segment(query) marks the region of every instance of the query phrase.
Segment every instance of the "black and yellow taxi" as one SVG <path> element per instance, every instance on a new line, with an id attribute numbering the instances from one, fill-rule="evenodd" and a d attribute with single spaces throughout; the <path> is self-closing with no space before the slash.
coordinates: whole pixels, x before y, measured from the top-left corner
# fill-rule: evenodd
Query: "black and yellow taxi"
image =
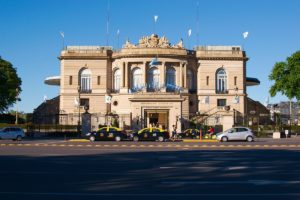
<path id="1" fill-rule="evenodd" d="M 170 138 L 170 136 L 169 132 L 163 129 L 159 128 L 154 128 L 154 127 L 152 128 L 145 128 L 131 134 L 131 139 L 136 142 L 139 141 L 158 141 L 162 142 L 165 141 Z"/>
<path id="2" fill-rule="evenodd" d="M 180 140 L 182 138 L 186 138 L 199 139 L 200 137 L 200 131 L 197 129 L 186 129 L 184 132 L 180 133 L 179 132 L 177 136 Z"/>
<path id="3" fill-rule="evenodd" d="M 86 136 L 90 141 L 95 142 L 93 141 L 105 140 L 109 140 L 120 141 L 126 139 L 127 139 L 127 135 L 125 131 L 123 131 L 119 128 L 118 127 L 114 127 L 106 126 L 108 127 L 103 127 L 96 131 L 90 132 L 86 134 Z"/>

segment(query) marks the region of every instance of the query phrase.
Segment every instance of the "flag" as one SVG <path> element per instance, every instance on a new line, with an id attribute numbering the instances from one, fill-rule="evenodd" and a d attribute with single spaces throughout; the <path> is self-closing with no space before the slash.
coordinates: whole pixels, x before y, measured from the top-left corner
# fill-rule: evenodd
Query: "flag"
<path id="1" fill-rule="evenodd" d="M 158 18 L 158 15 L 154 15 L 154 21 L 156 22 Z"/>
<path id="2" fill-rule="evenodd" d="M 118 36 L 120 34 L 120 30 L 118 28 L 117 33 Z"/>
<path id="3" fill-rule="evenodd" d="M 157 58 L 153 58 L 149 64 L 150 67 L 154 66 L 158 64 Z"/>
<path id="4" fill-rule="evenodd" d="M 47 100 L 47 95 L 44 95 L 43 99 L 45 103 Z"/>
<path id="5" fill-rule="evenodd" d="M 188 32 L 188 36 L 190 37 L 192 33 L 192 29 L 189 29 Z"/>
<path id="6" fill-rule="evenodd" d="M 77 98 L 75 96 L 74 98 L 74 102 L 75 106 L 79 106 L 79 102 Z"/>
<path id="7" fill-rule="evenodd" d="M 62 38 L 66 37 L 64 35 L 64 32 L 60 31 L 60 35 L 62 36 Z"/>
<path id="8" fill-rule="evenodd" d="M 249 32 L 247 31 L 245 32 L 243 32 L 243 37 L 245 40 L 248 36 Z"/>

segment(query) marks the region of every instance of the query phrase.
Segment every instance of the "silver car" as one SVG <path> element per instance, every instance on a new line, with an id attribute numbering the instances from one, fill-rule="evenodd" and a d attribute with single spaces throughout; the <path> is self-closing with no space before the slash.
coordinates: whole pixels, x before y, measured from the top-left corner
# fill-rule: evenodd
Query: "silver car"
<path id="1" fill-rule="evenodd" d="M 25 137 L 25 133 L 24 132 L 21 128 L 15 127 L 7 127 L 0 129 L 0 139 L 10 139 L 19 141 L 22 140 L 23 137 Z"/>
<path id="2" fill-rule="evenodd" d="M 217 140 L 224 142 L 226 142 L 232 140 L 244 140 L 250 142 L 254 141 L 254 135 L 251 129 L 250 129 L 246 127 L 234 127 L 232 128 L 227 130 L 223 132 L 217 134 Z"/>

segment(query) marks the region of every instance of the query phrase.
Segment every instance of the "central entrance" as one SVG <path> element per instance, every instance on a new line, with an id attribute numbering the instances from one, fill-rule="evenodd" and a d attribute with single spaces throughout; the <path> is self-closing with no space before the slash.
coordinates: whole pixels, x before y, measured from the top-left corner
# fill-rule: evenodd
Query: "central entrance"
<path id="1" fill-rule="evenodd" d="M 152 109 L 148 109 L 144 111 L 145 121 L 145 127 L 158 127 L 164 129 L 168 129 L 169 121 L 169 110 Z"/>

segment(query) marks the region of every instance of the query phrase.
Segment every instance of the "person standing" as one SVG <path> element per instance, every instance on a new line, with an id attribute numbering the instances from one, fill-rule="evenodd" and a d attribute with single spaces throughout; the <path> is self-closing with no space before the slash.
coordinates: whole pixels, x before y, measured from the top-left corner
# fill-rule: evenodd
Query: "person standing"
<path id="1" fill-rule="evenodd" d="M 177 132 L 177 128 L 174 124 L 173 127 L 171 138 L 176 138 Z"/>

